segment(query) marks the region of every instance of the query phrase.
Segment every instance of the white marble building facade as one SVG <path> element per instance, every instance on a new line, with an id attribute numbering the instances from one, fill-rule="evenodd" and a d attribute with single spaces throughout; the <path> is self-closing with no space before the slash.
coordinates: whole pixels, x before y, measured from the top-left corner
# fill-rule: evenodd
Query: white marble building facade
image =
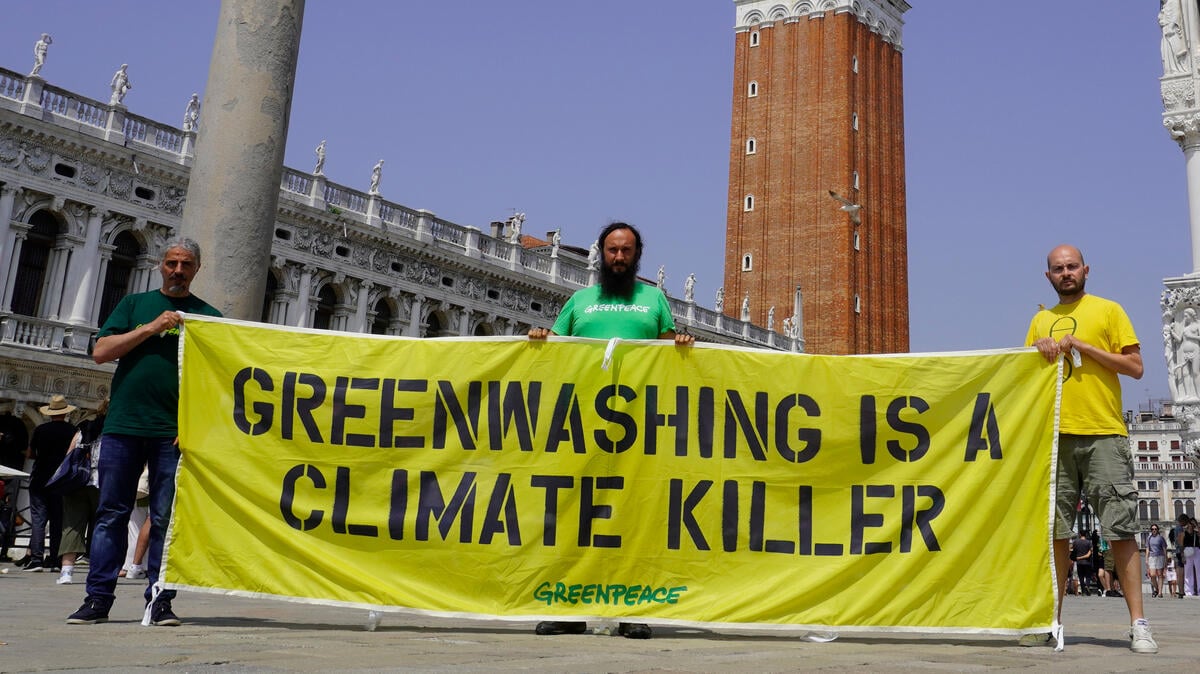
<path id="1" fill-rule="evenodd" d="M 88 354 L 96 331 L 118 300 L 125 295 L 159 287 L 156 265 L 164 243 L 179 229 L 198 129 L 203 127 L 203 113 L 189 106 L 181 129 L 132 114 L 120 101 L 104 103 L 53 86 L 39 77 L 0 69 L 0 430 L 13 442 L 42 420 L 36 409 L 58 392 L 87 412 L 107 395 L 112 365 L 95 366 Z M 261 320 L 274 324 L 413 337 L 522 334 L 532 325 L 549 326 L 571 292 L 595 281 L 586 247 L 566 246 L 548 233 L 546 241 L 519 235 L 519 222 L 494 223 L 487 232 L 384 200 L 377 190 L 361 191 L 327 180 L 320 162 L 312 173 L 284 168 Z M 689 290 L 683 299 L 669 297 L 677 322 L 703 341 L 801 351 L 799 335 L 777 333 L 697 305 Z M 591 227 L 576 240 L 595 235 Z"/>

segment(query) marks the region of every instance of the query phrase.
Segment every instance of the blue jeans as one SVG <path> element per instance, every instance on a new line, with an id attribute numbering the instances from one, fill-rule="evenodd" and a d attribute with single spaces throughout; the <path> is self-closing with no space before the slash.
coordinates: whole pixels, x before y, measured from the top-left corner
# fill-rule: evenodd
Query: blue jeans
<path id="1" fill-rule="evenodd" d="M 29 492 L 30 522 L 31 526 L 29 552 L 31 558 L 45 561 L 47 566 L 58 566 L 60 557 L 59 552 L 62 533 L 62 497 L 41 487 L 30 487 Z M 49 551 L 45 547 L 45 537 L 49 529 L 50 543 Z"/>
<path id="2" fill-rule="evenodd" d="M 86 590 L 89 598 L 110 605 L 114 600 L 118 575 L 126 556 L 128 522 L 137 497 L 137 486 L 143 467 L 148 465 L 150 489 L 149 504 L 151 527 L 146 563 L 148 585 L 143 597 L 150 602 L 153 585 L 158 581 L 162 559 L 163 545 L 174 498 L 175 476 L 180 454 L 173 437 L 144 437 L 114 434 L 103 434 L 98 467 L 99 477 L 99 504 L 91 542 Z M 159 599 L 173 600 L 176 592 L 164 589 Z"/>

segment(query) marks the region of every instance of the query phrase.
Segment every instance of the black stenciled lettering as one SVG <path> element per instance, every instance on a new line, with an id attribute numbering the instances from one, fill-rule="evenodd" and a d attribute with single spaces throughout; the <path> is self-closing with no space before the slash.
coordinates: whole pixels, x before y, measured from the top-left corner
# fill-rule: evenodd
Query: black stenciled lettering
<path id="1" fill-rule="evenodd" d="M 580 515 L 578 541 L 579 547 L 620 548 L 622 538 L 618 535 L 592 535 L 594 521 L 598 519 L 612 519 L 613 506 L 596 502 L 597 490 L 619 490 L 624 488 L 624 476 L 613 476 L 597 477 L 585 476 L 581 478 L 580 503 Z"/>
<path id="2" fill-rule="evenodd" d="M 326 393 L 326 384 L 319 376 L 309 373 L 285 372 L 281 410 L 281 438 L 285 440 L 293 440 L 293 423 L 295 418 L 299 418 L 310 442 L 319 444 L 324 442 L 313 414 L 325 401 Z M 300 396 L 298 386 L 307 386 L 311 393 L 305 397 Z"/>
<path id="3" fill-rule="evenodd" d="M 990 459 L 997 460 L 1003 460 L 1000 435 L 995 409 L 991 402 L 990 393 L 982 392 L 977 394 L 973 411 L 965 452 L 964 461 L 969 462 L 975 461 L 980 451 L 988 451 Z"/>
<path id="4" fill-rule="evenodd" d="M 383 379 L 381 395 L 379 443 L 381 448 L 425 448 L 425 438 L 420 435 L 394 435 L 394 425 L 398 422 L 415 420 L 414 407 L 396 407 L 395 393 L 425 393 L 428 389 L 429 381 L 414 379 Z"/>
<path id="5" fill-rule="evenodd" d="M 234 424 L 243 433 L 251 436 L 264 434 L 271 428 L 273 421 L 274 407 L 271 403 L 263 401 L 255 401 L 251 407 L 257 417 L 257 421 L 251 425 L 246 413 L 246 386 L 252 380 L 257 383 L 259 391 L 274 391 L 274 382 L 265 370 L 258 368 L 247 367 L 238 371 L 234 376 L 232 389 L 234 398 L 232 413 Z"/>
<path id="6" fill-rule="evenodd" d="M 512 546 L 521 546 L 518 511 L 515 494 L 511 481 L 511 473 L 500 473 L 495 483 L 481 528 L 480 543 L 485 544 L 490 544 L 494 536 L 501 533 L 507 533 L 507 543 Z"/>
<path id="7" fill-rule="evenodd" d="M 314 466 L 307 464 L 298 464 L 289 469 L 283 480 L 279 505 L 282 517 L 287 524 L 293 528 L 302 531 L 306 531 L 314 529 L 321 524 L 325 511 L 315 509 L 310 512 L 307 518 L 301 520 L 294 512 L 297 483 L 303 477 L 307 477 L 315 489 L 326 489 L 326 481 L 322 473 Z"/>
<path id="8" fill-rule="evenodd" d="M 923 458 L 930 448 L 930 433 L 923 425 L 902 419 L 901 414 L 905 409 L 914 409 L 918 415 L 929 410 L 929 404 L 920 397 L 898 397 L 889 404 L 887 415 L 888 424 L 895 431 L 912 435 L 916 440 L 915 446 L 910 450 L 905 450 L 899 440 L 888 440 L 887 445 L 888 452 L 896 459 L 903 462 L 914 462 Z"/>
<path id="9" fill-rule="evenodd" d="M 595 402 L 595 411 L 602 420 L 618 425 L 623 431 L 623 435 L 619 439 L 615 440 L 609 437 L 607 429 L 595 429 L 593 436 L 597 445 L 601 450 L 611 453 L 620 453 L 630 448 L 637 439 L 638 431 L 635 420 L 630 414 L 613 409 L 610 405 L 614 397 L 629 402 L 633 401 L 636 397 L 636 393 L 631 387 L 623 385 L 609 385 L 602 388 L 597 395 Z"/>
<path id="10" fill-rule="evenodd" d="M 796 545 L 793 541 L 787 541 L 765 538 L 766 504 L 767 483 L 760 481 L 754 481 L 751 486 L 751 498 L 749 532 L 749 549 L 753 551 L 789 554 L 794 554 Z"/>
<path id="11" fill-rule="evenodd" d="M 675 388 L 675 409 L 673 413 L 665 414 L 659 411 L 659 387 L 650 384 L 644 389 L 645 407 L 644 425 L 645 439 L 645 454 L 652 455 L 657 453 L 658 432 L 659 428 L 671 428 L 674 432 L 674 452 L 676 456 L 686 456 L 689 437 L 689 417 L 688 413 L 689 393 L 687 387 L 679 386 Z"/>
<path id="12" fill-rule="evenodd" d="M 945 495 L 938 487 L 931 485 L 903 485 L 902 490 L 902 509 L 904 522 L 901 531 L 900 552 L 909 552 L 912 548 L 912 531 L 914 527 L 919 530 L 926 548 L 930 551 L 940 551 L 940 544 L 931 526 L 932 522 L 945 508 Z M 928 498 L 932 502 L 929 507 L 920 511 L 916 510 L 916 498 Z"/>
<path id="13" fill-rule="evenodd" d="M 349 390 L 365 390 L 378 391 L 380 383 L 379 378 L 358 378 L 336 377 L 331 425 L 331 444 L 358 447 L 375 447 L 375 436 L 365 434 L 345 433 L 346 419 L 366 419 L 366 405 L 350 404 L 347 400 Z"/>
<path id="14" fill-rule="evenodd" d="M 371 525 L 347 523 L 351 494 L 350 468 L 338 466 L 336 470 L 335 481 L 335 495 L 331 523 L 333 531 L 340 534 L 348 533 L 357 536 L 378 537 L 378 526 Z"/>
<path id="15" fill-rule="evenodd" d="M 523 389 L 520 382 L 509 382 L 501 395 L 501 382 L 491 381 L 488 387 L 489 424 L 491 449 L 498 450 L 504 448 L 504 438 L 508 437 L 511 430 L 515 428 L 518 446 L 522 451 L 531 452 L 533 448 L 533 437 L 540 405 L 541 382 L 530 382 L 527 389 Z"/>
<path id="16" fill-rule="evenodd" d="M 695 516 L 694 512 L 714 484 L 713 480 L 700 480 L 689 492 L 686 497 L 683 495 L 684 483 L 682 479 L 670 479 L 669 484 L 669 511 L 667 541 L 667 549 L 676 550 L 681 548 L 682 529 L 686 528 L 692 542 L 698 550 L 707 551 L 710 547 Z"/>
<path id="17" fill-rule="evenodd" d="M 853 485 L 851 491 L 851 533 L 850 554 L 876 554 L 887 553 L 891 551 L 891 542 L 868 542 L 864 544 L 865 529 L 883 527 L 884 517 L 881 513 L 870 513 L 866 512 L 865 498 L 893 498 L 895 494 L 895 485 Z"/>
<path id="18" fill-rule="evenodd" d="M 739 488 L 736 480 L 725 480 L 722 486 L 722 549 L 726 552 L 733 552 L 737 550 L 739 530 Z"/>
<path id="19" fill-rule="evenodd" d="M 774 436 L 776 452 L 783 458 L 792 463 L 804 463 L 816 457 L 821 445 L 821 430 L 802 426 L 796 430 L 796 439 L 802 444 L 799 452 L 790 446 L 789 429 L 789 419 L 791 410 L 800 409 L 809 417 L 820 417 L 820 410 L 815 400 L 803 393 L 785 396 L 777 405 L 775 411 L 775 432 Z"/>
<path id="20" fill-rule="evenodd" d="M 391 483 L 391 493 L 388 522 L 389 537 L 394 540 L 404 540 L 404 525 L 407 513 L 408 501 L 408 487 L 407 483 L 408 471 L 400 468 L 393 471 Z"/>
<path id="21" fill-rule="evenodd" d="M 473 521 L 476 492 L 476 472 L 464 472 L 455 491 L 448 504 L 443 497 L 437 474 L 431 471 L 421 471 L 420 476 L 420 489 L 418 498 L 416 528 L 415 532 L 416 540 L 423 541 L 429 540 L 429 525 L 432 520 L 437 522 L 439 534 L 443 540 L 448 540 L 449 533 L 456 520 L 460 522 L 459 533 L 459 542 L 466 543 L 471 541 L 473 533 Z"/>
<path id="22" fill-rule="evenodd" d="M 573 384 L 563 384 L 559 392 L 549 428 L 547 432 L 545 452 L 556 452 L 561 442 L 571 442 L 573 451 L 578 454 L 586 454 L 586 444 L 581 413 L 578 400 L 574 393 L 575 388 Z"/>
<path id="23" fill-rule="evenodd" d="M 531 477 L 531 486 L 545 490 L 544 511 L 544 522 L 543 543 L 546 547 L 556 545 L 557 517 L 560 491 L 573 488 L 574 484 L 574 478 L 569 476 L 535 475 Z"/>
<path id="24" fill-rule="evenodd" d="M 765 461 L 767 440 L 769 430 L 768 415 L 768 398 L 766 392 L 758 392 L 754 393 L 755 405 L 753 423 L 738 391 L 730 389 L 726 391 L 725 415 L 724 456 L 731 459 L 737 457 L 738 428 L 742 429 L 741 436 L 745 441 L 752 457 L 759 461 Z"/>
<path id="25" fill-rule="evenodd" d="M 715 439 L 715 418 L 716 414 L 715 405 L 715 390 L 711 387 L 700 387 L 697 397 L 698 401 L 696 422 L 699 450 L 699 457 L 704 458 L 712 458 Z"/>
<path id="26" fill-rule="evenodd" d="M 467 450 L 474 450 L 479 436 L 479 420 L 482 403 L 483 382 L 473 381 L 467 383 L 467 403 L 464 410 L 453 382 L 440 379 L 437 383 L 434 412 L 432 447 L 437 450 L 446 448 L 447 417 L 457 432 L 458 442 L 461 448 Z"/>

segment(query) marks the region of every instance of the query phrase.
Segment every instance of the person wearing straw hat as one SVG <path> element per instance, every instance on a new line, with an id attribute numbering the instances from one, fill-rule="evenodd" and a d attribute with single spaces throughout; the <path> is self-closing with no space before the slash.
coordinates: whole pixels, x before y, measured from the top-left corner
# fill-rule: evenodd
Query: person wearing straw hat
<path id="1" fill-rule="evenodd" d="M 29 494 L 31 529 L 29 549 L 29 561 L 24 567 L 26 571 L 38 572 L 59 567 L 59 550 L 62 533 L 62 496 L 46 489 L 46 484 L 64 458 L 76 430 L 74 426 L 66 421 L 66 416 L 78 408 L 68 403 L 63 395 L 57 394 L 51 397 L 49 404 L 39 407 L 39 412 L 50 420 L 34 428 L 29 444 L 28 457 L 34 461 L 29 484 Z M 44 540 L 49 529 L 49 549 Z"/>

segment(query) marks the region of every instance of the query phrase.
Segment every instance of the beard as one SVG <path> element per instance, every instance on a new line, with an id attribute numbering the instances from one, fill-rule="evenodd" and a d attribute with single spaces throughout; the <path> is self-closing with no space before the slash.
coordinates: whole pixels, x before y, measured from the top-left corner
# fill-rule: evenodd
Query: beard
<path id="1" fill-rule="evenodd" d="M 1085 277 L 1079 277 L 1077 285 L 1065 290 L 1064 289 L 1065 284 L 1061 283 L 1055 285 L 1055 289 L 1060 296 L 1060 297 L 1077 295 L 1085 291 L 1086 279 Z"/>
<path id="2" fill-rule="evenodd" d="M 599 275 L 600 284 L 603 294 L 627 299 L 633 296 L 640 263 L 639 259 L 626 266 L 623 271 L 616 271 L 603 261 L 600 266 Z"/>

